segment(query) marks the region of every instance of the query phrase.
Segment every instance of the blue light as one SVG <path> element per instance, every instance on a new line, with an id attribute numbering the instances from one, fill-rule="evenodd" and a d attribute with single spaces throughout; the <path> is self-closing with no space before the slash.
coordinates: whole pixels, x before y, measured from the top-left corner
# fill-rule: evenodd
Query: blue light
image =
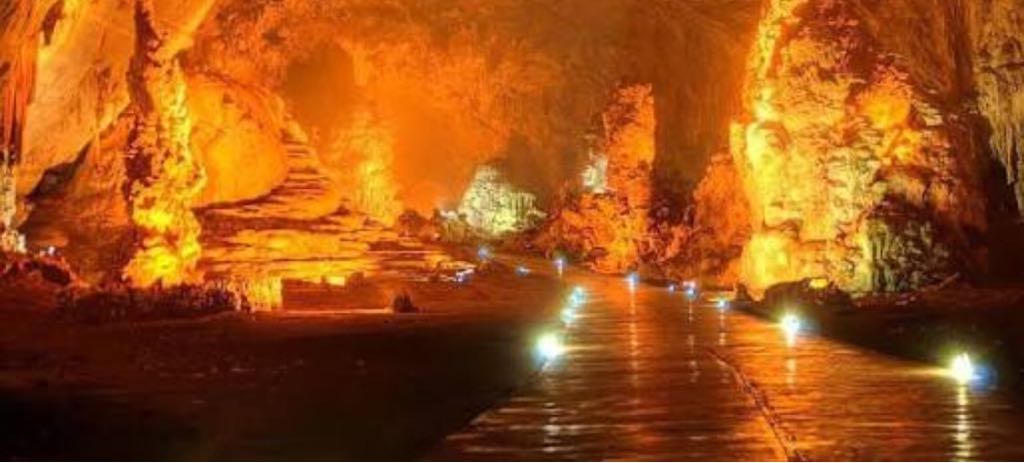
<path id="1" fill-rule="evenodd" d="M 480 260 L 483 261 L 490 259 L 491 255 L 491 251 L 487 246 L 482 246 L 478 248 L 477 255 Z"/>
<path id="2" fill-rule="evenodd" d="M 639 277 L 636 272 L 633 272 L 628 275 L 626 279 L 631 292 L 635 292 L 637 288 L 639 281 Z"/>

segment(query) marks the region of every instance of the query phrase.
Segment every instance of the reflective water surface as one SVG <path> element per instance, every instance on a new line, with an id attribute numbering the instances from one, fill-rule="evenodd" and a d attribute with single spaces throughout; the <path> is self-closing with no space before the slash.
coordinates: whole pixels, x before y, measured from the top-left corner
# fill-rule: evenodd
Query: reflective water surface
<path id="1" fill-rule="evenodd" d="M 546 365 L 528 387 L 479 417 L 462 432 L 449 436 L 429 457 L 433 459 L 486 460 L 849 460 L 1013 460 L 1024 455 L 1024 410 L 1002 390 L 958 385 L 934 366 L 908 362 L 803 333 L 787 335 L 781 327 L 723 307 L 706 297 L 690 302 L 683 292 L 640 284 L 632 292 L 625 280 L 571 273 L 566 278 L 586 289 L 587 297 L 562 330 L 566 351 Z"/>

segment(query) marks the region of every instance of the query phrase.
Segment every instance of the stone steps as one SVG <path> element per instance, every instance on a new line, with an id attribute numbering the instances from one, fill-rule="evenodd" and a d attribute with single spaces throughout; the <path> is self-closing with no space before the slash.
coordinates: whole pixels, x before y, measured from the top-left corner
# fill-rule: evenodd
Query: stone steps
<path id="1" fill-rule="evenodd" d="M 233 204 L 213 206 L 198 212 L 203 228 L 203 257 L 200 266 L 211 276 L 268 277 L 313 282 L 345 280 L 358 273 L 368 277 L 381 278 L 422 279 L 441 269 L 462 267 L 440 249 L 426 246 L 416 239 L 401 236 L 391 228 L 349 208 L 339 188 L 322 167 L 315 151 L 294 131 L 282 134 L 287 151 L 288 173 L 284 181 L 265 196 Z"/>

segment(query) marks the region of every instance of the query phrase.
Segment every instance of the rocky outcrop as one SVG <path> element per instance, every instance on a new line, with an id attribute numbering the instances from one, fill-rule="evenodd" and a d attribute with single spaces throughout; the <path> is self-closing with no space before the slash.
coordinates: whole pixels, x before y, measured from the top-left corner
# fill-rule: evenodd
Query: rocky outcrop
<path id="1" fill-rule="evenodd" d="M 457 213 L 471 229 L 471 234 L 484 239 L 497 239 L 532 230 L 544 219 L 545 213 L 538 209 L 535 195 L 525 191 L 511 184 L 496 166 L 485 165 L 478 169 L 458 208 Z"/>
<path id="2" fill-rule="evenodd" d="M 654 100 L 650 85 L 634 85 L 621 88 L 614 96 L 602 118 L 604 137 L 601 150 L 607 159 L 606 183 L 600 191 L 585 191 L 566 198 L 564 204 L 557 211 L 540 240 L 542 246 L 551 249 L 559 249 L 580 257 L 595 270 L 607 273 L 621 273 L 637 268 L 646 249 L 651 225 L 649 219 L 652 200 L 652 171 L 655 154 L 655 121 Z"/>
<path id="3" fill-rule="evenodd" d="M 985 201 L 979 179 L 979 165 L 967 114 L 950 106 L 909 72 L 907 55 L 892 53 L 876 38 L 855 2 L 836 0 L 771 1 L 762 23 L 748 71 L 746 117 L 733 125 L 733 152 L 751 207 L 752 236 L 743 254 L 742 279 L 756 291 L 780 282 L 822 277 L 850 291 L 902 291 L 939 281 L 960 269 L 971 268 L 973 262 L 966 235 L 986 228 Z"/>
<path id="4" fill-rule="evenodd" d="M 990 141 L 994 155 L 1004 168 L 1006 176 L 1005 181 L 1013 190 L 1019 213 L 1024 213 L 1024 0 L 973 0 L 962 2 L 970 38 L 973 74 L 978 94 L 978 108 L 990 126 Z"/>
<path id="5" fill-rule="evenodd" d="M 126 173 L 128 180 L 123 187 L 134 232 L 135 249 L 123 272 L 125 278 L 133 284 L 144 287 L 156 285 L 175 285 L 200 279 L 196 269 L 201 251 L 199 241 L 200 225 L 190 208 L 205 182 L 204 172 L 194 158 L 191 148 L 191 120 L 187 105 L 187 88 L 172 41 L 157 31 L 154 25 L 154 12 L 152 0 L 137 0 L 135 13 L 136 33 L 136 47 L 129 76 L 132 105 L 130 112 L 133 122 L 126 149 Z"/>

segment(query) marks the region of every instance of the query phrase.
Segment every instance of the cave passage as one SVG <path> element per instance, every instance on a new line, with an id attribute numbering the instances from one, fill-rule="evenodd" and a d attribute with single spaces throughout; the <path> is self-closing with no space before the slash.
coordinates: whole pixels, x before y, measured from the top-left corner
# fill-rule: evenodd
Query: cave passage
<path id="1" fill-rule="evenodd" d="M 1020 459 L 1016 395 L 1024 378 L 1024 0 L 3 0 L 0 20 L 0 457 L 15 459 L 382 459 L 531 460 Z M 132 432 L 138 444 L 107 444 Z"/>

